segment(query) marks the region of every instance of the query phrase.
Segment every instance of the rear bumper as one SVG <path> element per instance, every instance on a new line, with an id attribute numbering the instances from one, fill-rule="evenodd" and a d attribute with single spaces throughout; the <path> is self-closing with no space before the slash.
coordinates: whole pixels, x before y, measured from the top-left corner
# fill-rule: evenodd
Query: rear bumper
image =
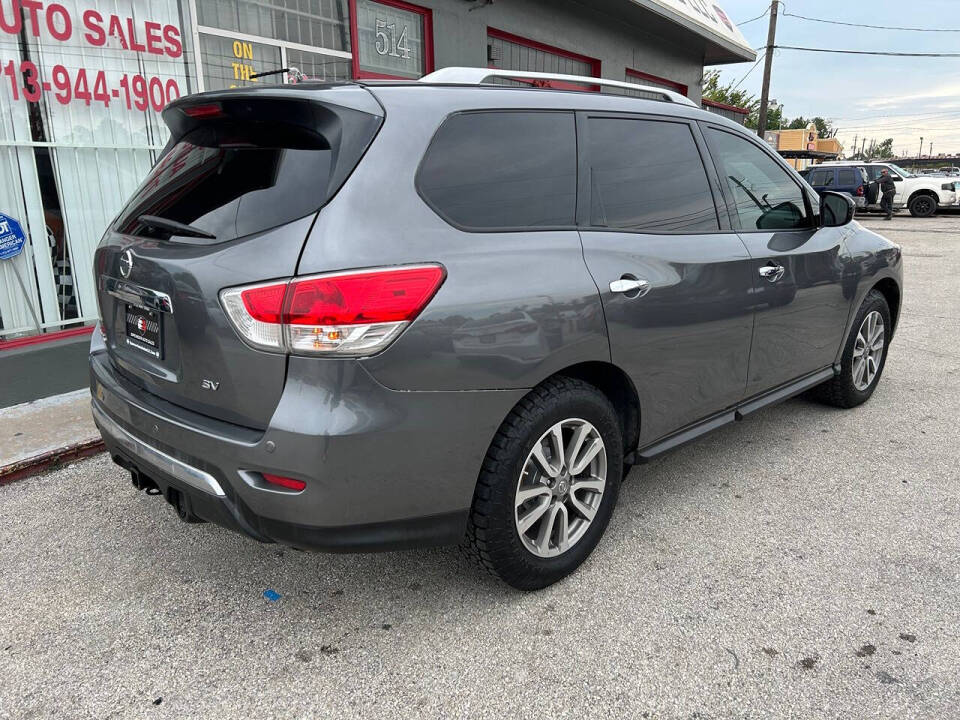
<path id="1" fill-rule="evenodd" d="M 150 395 L 117 373 L 104 352 L 90 355 L 93 416 L 115 461 L 132 472 L 136 486 L 155 487 L 187 517 L 195 516 L 266 542 L 279 542 L 301 548 L 331 551 L 376 551 L 453 543 L 461 540 L 480 465 L 497 427 L 524 391 L 442 392 L 395 392 L 378 385 L 357 363 L 291 358 L 285 392 L 266 431 L 252 430 L 203 416 Z M 290 492 L 251 481 L 261 471 L 303 479 L 308 486 L 302 492 Z"/>

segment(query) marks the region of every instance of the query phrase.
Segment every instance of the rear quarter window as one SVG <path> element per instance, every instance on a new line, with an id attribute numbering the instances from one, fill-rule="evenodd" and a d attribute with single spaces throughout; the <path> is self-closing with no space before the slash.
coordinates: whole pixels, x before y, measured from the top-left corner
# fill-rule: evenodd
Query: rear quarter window
<path id="1" fill-rule="evenodd" d="M 814 186 L 823 187 L 829 186 L 833 184 L 834 172 L 832 169 L 826 170 L 815 170 L 810 173 L 809 179 L 809 183 Z"/>
<path id="2" fill-rule="evenodd" d="M 854 168 L 843 168 L 838 171 L 838 184 L 842 186 L 854 186 L 859 184 Z"/>
<path id="3" fill-rule="evenodd" d="M 571 227 L 575 224 L 576 189 L 576 143 L 574 114 L 567 112 L 548 112 L 483 111 L 457 114 L 447 118 L 435 135 L 420 165 L 416 182 L 421 197 L 447 222 L 466 230 L 488 230 L 526 228 Z"/>

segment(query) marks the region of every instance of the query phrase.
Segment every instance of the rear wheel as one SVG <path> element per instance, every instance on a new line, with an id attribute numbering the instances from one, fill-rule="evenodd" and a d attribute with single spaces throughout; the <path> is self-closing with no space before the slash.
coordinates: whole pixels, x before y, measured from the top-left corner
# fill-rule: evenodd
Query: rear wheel
<path id="1" fill-rule="evenodd" d="M 885 363 L 892 327 L 889 307 L 883 295 L 875 290 L 868 293 L 858 312 L 844 348 L 840 374 L 812 391 L 812 396 L 819 401 L 841 408 L 851 408 L 863 403 L 871 396 L 879 382 Z"/>
<path id="2" fill-rule="evenodd" d="M 511 411 L 492 442 L 481 471 L 468 524 L 468 546 L 484 567 L 516 589 L 531 590 L 546 587 L 571 573 L 589 556 L 604 532 L 618 497 L 622 464 L 622 442 L 618 419 L 612 405 L 600 391 L 581 380 L 555 377 L 532 391 Z"/>
<path id="3" fill-rule="evenodd" d="M 935 214 L 938 203 L 937 199 L 931 195 L 924 194 L 917 195 L 910 199 L 908 206 L 909 211 L 913 217 L 929 217 Z"/>

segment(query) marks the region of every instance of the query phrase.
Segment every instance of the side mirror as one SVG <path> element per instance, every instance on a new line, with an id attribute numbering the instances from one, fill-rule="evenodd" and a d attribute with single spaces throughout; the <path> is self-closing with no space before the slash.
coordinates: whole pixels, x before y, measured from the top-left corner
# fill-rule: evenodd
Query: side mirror
<path id="1" fill-rule="evenodd" d="M 892 174 L 891 176 L 893 181 L 896 182 L 901 182 L 902 178 L 898 175 Z"/>
<path id="2" fill-rule="evenodd" d="M 820 210 L 821 222 L 822 227 L 837 227 L 846 225 L 853 220 L 855 212 L 855 204 L 852 198 L 847 194 L 829 191 L 824 191 L 821 196 Z"/>

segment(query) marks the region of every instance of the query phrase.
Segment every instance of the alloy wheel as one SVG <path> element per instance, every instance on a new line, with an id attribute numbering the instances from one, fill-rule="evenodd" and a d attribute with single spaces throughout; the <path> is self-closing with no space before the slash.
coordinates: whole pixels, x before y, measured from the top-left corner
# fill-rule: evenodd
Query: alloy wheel
<path id="1" fill-rule="evenodd" d="M 555 557 L 565 552 L 583 538 L 599 510 L 607 479 L 607 454 L 603 438 L 590 422 L 576 417 L 553 424 L 534 444 L 521 470 L 515 497 L 515 524 L 520 538 L 527 550 L 541 558 Z"/>
<path id="2" fill-rule="evenodd" d="M 867 314 L 860 327 L 854 344 L 852 372 L 853 382 L 857 390 L 864 391 L 871 385 L 878 373 L 885 346 L 885 330 L 883 318 L 879 312 L 874 310 Z"/>

